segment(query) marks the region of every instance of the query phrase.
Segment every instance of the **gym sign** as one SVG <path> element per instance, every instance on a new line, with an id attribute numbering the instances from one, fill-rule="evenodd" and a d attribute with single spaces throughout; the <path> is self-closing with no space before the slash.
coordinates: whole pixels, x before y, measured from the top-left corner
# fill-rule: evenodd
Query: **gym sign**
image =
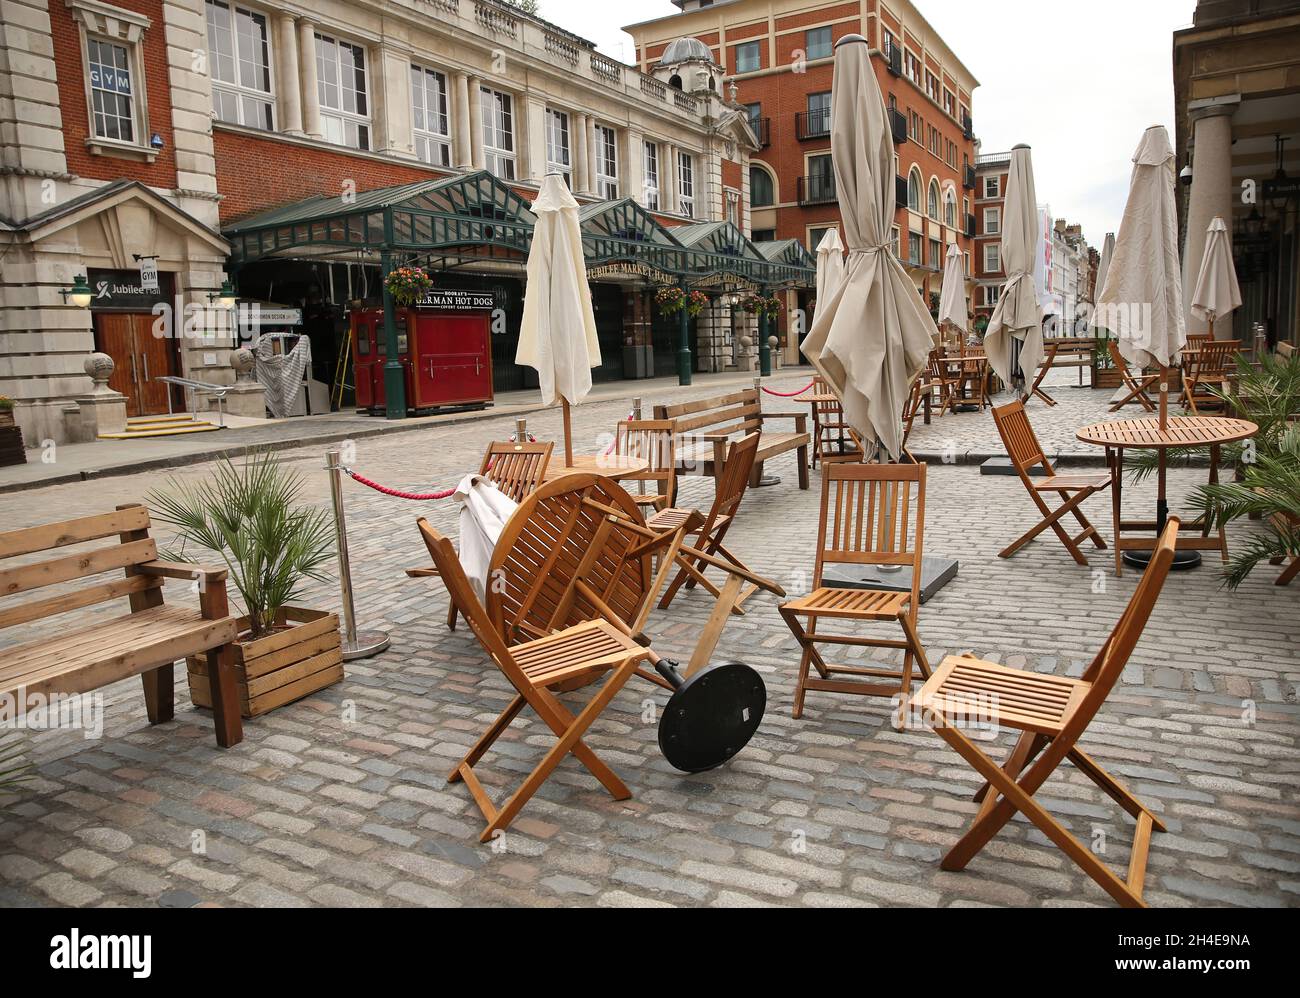
<path id="1" fill-rule="evenodd" d="M 89 269 L 87 279 L 92 291 L 90 306 L 93 310 L 151 311 L 155 305 L 168 302 L 171 297 L 171 274 L 154 271 L 154 287 L 147 287 L 139 270 L 129 270 Z"/>

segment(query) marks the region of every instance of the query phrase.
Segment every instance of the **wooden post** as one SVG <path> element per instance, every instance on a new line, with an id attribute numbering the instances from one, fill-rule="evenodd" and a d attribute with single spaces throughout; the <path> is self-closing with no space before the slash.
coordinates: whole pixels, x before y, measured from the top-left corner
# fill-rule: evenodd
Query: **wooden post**
<path id="1" fill-rule="evenodd" d="M 561 396 L 562 402 L 563 424 L 563 431 L 565 450 L 565 467 L 573 467 L 573 458 L 571 420 L 570 405 L 568 399 Z"/>
<path id="2" fill-rule="evenodd" d="M 527 442 L 527 431 L 526 426 L 527 420 L 523 417 L 517 417 L 515 421 L 516 425 L 515 434 L 515 443 L 523 443 Z"/>

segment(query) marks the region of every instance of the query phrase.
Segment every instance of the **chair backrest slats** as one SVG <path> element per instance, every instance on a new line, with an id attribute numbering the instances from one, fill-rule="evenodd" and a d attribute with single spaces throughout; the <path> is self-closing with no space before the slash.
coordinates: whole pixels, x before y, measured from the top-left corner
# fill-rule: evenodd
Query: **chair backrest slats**
<path id="1" fill-rule="evenodd" d="M 1030 424 L 1022 402 L 1015 400 L 1007 404 L 992 408 L 993 416 L 1009 458 L 1021 477 L 1027 481 L 1029 471 L 1035 466 L 1041 464 L 1049 476 L 1055 473 Z"/>
<path id="2" fill-rule="evenodd" d="M 750 433 L 729 446 L 722 470 L 718 475 L 714 502 L 703 526 L 701 536 L 707 536 L 718 519 L 723 516 L 734 517 L 746 492 L 760 441 L 760 433 Z"/>
<path id="3" fill-rule="evenodd" d="M 615 452 L 619 456 L 647 460 L 648 466 L 646 471 L 623 476 L 623 482 L 637 482 L 639 494 L 645 494 L 645 482 L 656 482 L 656 494 L 660 497 L 654 504 L 659 510 L 671 505 L 675 497 L 676 473 L 675 427 L 674 420 L 626 420 L 618 423 L 616 431 Z"/>
<path id="4" fill-rule="evenodd" d="M 913 613 L 919 600 L 920 569 L 922 561 L 926 465 L 922 464 L 845 464 L 829 464 L 824 472 L 814 586 L 822 586 L 822 575 L 825 564 L 848 563 L 886 565 L 911 565 L 913 569 Z"/>
<path id="5" fill-rule="evenodd" d="M 479 472 L 489 478 L 499 489 L 516 503 L 520 502 L 542 483 L 554 444 L 550 442 L 542 443 L 526 442 L 499 441 L 490 443 Z"/>

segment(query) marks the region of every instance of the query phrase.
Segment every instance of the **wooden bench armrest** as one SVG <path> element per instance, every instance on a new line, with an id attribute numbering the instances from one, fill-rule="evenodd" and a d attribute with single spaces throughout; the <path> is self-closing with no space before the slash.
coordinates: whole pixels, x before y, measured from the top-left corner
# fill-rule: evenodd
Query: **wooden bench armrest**
<path id="1" fill-rule="evenodd" d="M 156 560 L 134 566 L 143 574 L 183 580 L 202 580 L 206 582 L 224 582 L 228 576 L 228 569 L 224 567 L 202 565 L 168 561 Z"/>
<path id="2" fill-rule="evenodd" d="M 807 421 L 809 413 L 803 412 L 773 412 L 763 411 L 760 418 L 763 423 L 768 419 L 790 419 L 794 421 L 795 427 L 795 432 L 800 433 L 806 432 Z"/>

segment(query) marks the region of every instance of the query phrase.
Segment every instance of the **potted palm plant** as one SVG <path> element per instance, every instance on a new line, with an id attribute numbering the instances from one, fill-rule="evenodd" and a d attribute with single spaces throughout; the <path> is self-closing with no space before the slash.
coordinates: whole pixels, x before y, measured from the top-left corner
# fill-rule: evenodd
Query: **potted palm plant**
<path id="1" fill-rule="evenodd" d="M 211 478 L 193 484 L 172 480 L 167 491 L 154 492 L 147 498 L 157 520 L 174 527 L 180 547 L 163 555 L 172 560 L 187 561 L 186 547 L 197 546 L 223 560 L 243 612 L 235 652 L 237 680 L 243 716 L 253 717 L 342 680 L 343 674 L 338 614 L 297 605 L 306 580 L 327 580 L 326 569 L 335 552 L 333 528 L 324 510 L 302 503 L 303 478 L 282 466 L 269 451 L 248 454 L 240 467 L 224 459 Z M 187 659 L 191 699 L 196 706 L 211 706 L 206 660 Z"/>
<path id="2" fill-rule="evenodd" d="M 12 399 L 6 396 L 0 396 L 0 427 L 14 426 L 13 408 L 14 404 Z"/>

